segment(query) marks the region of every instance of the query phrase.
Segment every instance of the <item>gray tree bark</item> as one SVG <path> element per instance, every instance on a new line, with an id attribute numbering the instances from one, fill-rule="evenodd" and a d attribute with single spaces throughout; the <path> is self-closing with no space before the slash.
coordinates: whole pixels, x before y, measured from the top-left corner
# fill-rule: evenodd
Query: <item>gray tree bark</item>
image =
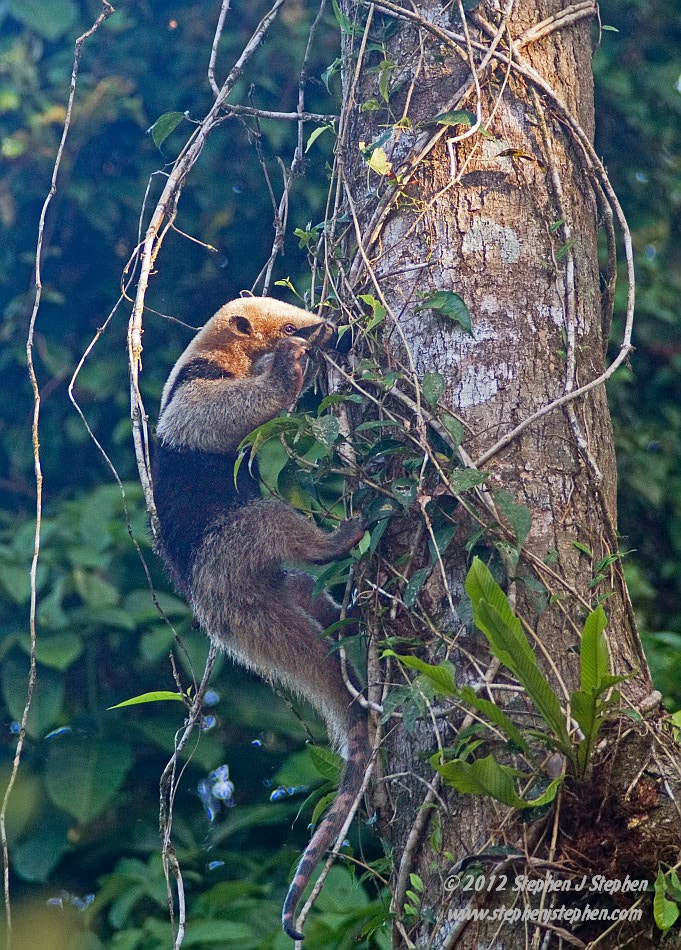
<path id="1" fill-rule="evenodd" d="M 604 603 L 613 671 L 630 677 L 621 687 L 625 707 L 642 709 L 649 719 L 621 719 L 607 731 L 585 782 L 567 781 L 550 814 L 525 824 L 492 799 L 459 794 L 441 782 L 427 759 L 441 746 L 452 746 L 473 720 L 464 708 L 444 712 L 433 703 L 414 723 L 394 717 L 385 722 L 381 765 L 373 791 L 383 834 L 394 847 L 393 900 L 395 947 L 506 947 L 583 945 L 601 936 L 601 947 L 657 945 L 659 934 L 651 924 L 652 884 L 643 902 L 644 922 L 611 923 L 456 921 L 458 908 L 584 907 L 584 894 L 511 893 L 516 874 L 576 880 L 584 874 L 654 879 L 659 861 L 675 863 L 681 831 L 671 789 L 678 787 L 678 760 L 658 736 L 656 703 L 618 557 L 615 459 L 604 385 L 568 402 L 568 395 L 603 374 L 613 292 L 613 218 L 608 189 L 589 150 L 594 124 L 591 64 L 595 9 L 588 1 L 567 8 L 558 0 L 469 3 L 445 3 L 417 0 L 403 8 L 386 1 L 361 6 L 342 0 L 344 106 L 339 138 L 337 175 L 347 222 L 338 297 L 355 314 L 359 295 L 370 295 L 386 309 L 385 319 L 364 338 L 365 353 L 378 361 L 383 373 L 401 372 L 392 393 L 365 383 L 378 417 L 402 420 L 404 445 L 422 444 L 424 458 L 415 498 L 400 516 L 392 518 L 364 581 L 367 626 L 377 638 L 410 641 L 411 647 L 394 648 L 436 663 L 446 657 L 456 665 L 457 679 L 504 706 L 515 694 L 471 623 L 463 588 L 472 546 L 492 565 L 533 635 L 533 648 L 562 701 L 578 684 L 578 635 L 590 608 Z M 461 493 L 434 431 L 450 418 L 443 406 L 463 425 L 462 458 L 488 475 L 483 489 Z M 443 504 L 455 534 L 413 603 L 405 594 L 408 578 L 428 564 L 433 547 L 433 502 Z M 452 889 L 451 876 L 467 858 L 486 852 L 478 865 L 488 888 L 492 873 L 508 877 L 507 889 L 481 893 Z M 499 489 L 532 513 L 531 529 L 516 566 L 512 518 L 498 505 Z M 457 293 L 471 312 L 472 332 L 428 305 L 435 290 Z M 383 683 L 382 700 L 407 677 L 398 663 L 369 664 Z M 438 407 L 428 406 L 422 387 L 434 372 L 446 381 Z M 523 859 L 490 859 L 490 845 L 512 847 Z M 592 900 L 590 906 L 627 908 L 640 894 L 612 902 Z M 601 275 L 598 257 L 599 228 L 610 251 Z M 521 425 L 563 396 L 566 400 L 522 429 Z M 390 469 L 396 479 L 406 474 L 398 457 Z M 414 893 L 413 874 L 423 880 L 423 893 Z"/>

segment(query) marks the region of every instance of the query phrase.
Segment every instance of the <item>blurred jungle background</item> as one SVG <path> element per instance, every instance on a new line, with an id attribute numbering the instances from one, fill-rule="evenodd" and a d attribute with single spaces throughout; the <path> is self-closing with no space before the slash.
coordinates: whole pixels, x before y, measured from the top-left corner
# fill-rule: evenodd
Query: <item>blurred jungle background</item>
<path id="1" fill-rule="evenodd" d="M 220 3 L 200 0 L 118 0 L 117 11 L 84 47 L 74 121 L 45 230 L 44 293 L 34 341 L 42 396 L 41 437 L 45 513 L 38 580 L 38 682 L 24 759 L 8 816 L 18 946 L 157 950 L 169 946 L 170 928 L 158 837 L 158 782 L 185 714 L 181 703 L 163 703 L 106 711 L 109 706 L 149 690 L 176 689 L 168 656 L 174 637 L 153 606 L 144 572 L 127 530 L 120 490 L 67 393 L 73 371 L 118 298 L 123 269 L 138 241 L 139 215 L 150 176 L 173 158 L 212 100 L 206 70 Z M 600 5 L 604 29 L 595 59 L 597 143 L 629 220 L 636 249 L 638 284 L 635 354 L 609 386 L 620 464 L 620 526 L 625 568 L 655 681 L 672 711 L 681 704 L 681 1 L 607 0 Z M 33 409 L 25 355 L 38 219 L 49 184 L 65 113 L 75 40 L 102 10 L 95 0 L 0 0 L 0 401 L 0 781 L 7 781 L 27 689 L 29 569 L 33 548 L 35 493 L 30 427 Z M 309 808 L 296 818 L 307 793 L 333 778 L 333 765 L 311 759 L 304 746 L 314 723 L 243 672 L 224 664 L 217 674 L 204 730 L 177 797 L 174 832 L 189 898 L 187 947 L 284 948 L 291 944 L 279 931 L 278 915 L 287 879 L 308 832 Z M 230 118 L 211 139 L 183 192 L 178 227 L 216 249 L 212 251 L 176 232 L 167 236 L 149 292 L 142 383 L 145 404 L 154 419 L 164 379 L 192 332 L 168 316 L 198 327 L 225 301 L 252 286 L 272 250 L 274 213 L 262 163 L 278 195 L 282 181 L 277 156 L 289 163 L 297 135 L 294 123 Z M 183 684 L 191 683 L 190 663 L 200 675 L 207 646 L 183 603 L 171 593 L 149 547 L 130 434 L 126 335 L 129 306 L 124 303 L 88 357 L 74 387 L 78 403 L 125 485 L 127 506 L 165 612 L 185 643 L 186 653 L 175 651 Z M 388 947 L 387 901 L 375 876 L 356 887 L 348 867 L 336 866 L 308 925 L 306 948 Z M 300 66 L 316 3 L 290 0 L 232 100 L 274 110 L 295 110 Z M 273 275 L 304 293 L 310 279 L 304 242 L 293 234 L 323 220 L 334 135 L 327 130 L 310 142 L 304 173 L 293 186 L 285 248 Z M 308 108 L 328 115 L 338 111 L 338 26 L 330 7 L 309 63 Z M 234 4 L 220 47 L 219 68 L 231 67 L 267 4 Z M 349 852 L 381 869 L 381 852 L 365 822 L 349 843 Z M 161 115 L 173 111 L 188 114 L 158 148 L 148 130 Z M 22 907 L 30 912 L 29 939 L 22 945 Z M 149 191 L 155 199 L 161 187 L 158 174 Z M 273 290 L 293 302 L 289 287 Z"/>

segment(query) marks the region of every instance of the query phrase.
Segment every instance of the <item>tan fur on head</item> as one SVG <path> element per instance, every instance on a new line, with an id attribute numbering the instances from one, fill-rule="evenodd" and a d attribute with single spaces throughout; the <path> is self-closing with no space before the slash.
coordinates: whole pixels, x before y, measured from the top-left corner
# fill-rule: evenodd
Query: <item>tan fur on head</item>
<path id="1" fill-rule="evenodd" d="M 176 364 L 165 385 L 161 405 L 161 411 L 165 406 L 167 397 L 184 365 L 195 358 L 207 359 L 228 371 L 238 379 L 250 375 L 254 361 L 260 356 L 272 351 L 278 340 L 285 336 L 296 336 L 283 330 L 289 326 L 308 331 L 312 328 L 325 326 L 326 322 L 318 316 L 286 303 L 268 297 L 244 297 L 229 302 L 222 306 L 204 326 L 190 343 Z"/>

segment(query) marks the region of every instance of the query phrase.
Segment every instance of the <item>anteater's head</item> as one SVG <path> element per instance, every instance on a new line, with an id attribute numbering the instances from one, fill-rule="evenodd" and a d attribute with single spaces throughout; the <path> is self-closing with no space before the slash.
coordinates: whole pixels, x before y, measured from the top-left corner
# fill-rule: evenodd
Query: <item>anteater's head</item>
<path id="1" fill-rule="evenodd" d="M 283 337 L 294 337 L 310 345 L 323 346 L 330 342 L 333 332 L 333 325 L 318 316 L 286 303 L 270 298 L 246 297 L 225 304 L 204 327 L 195 340 L 195 355 L 208 358 L 217 357 L 220 352 L 241 356 L 252 361 L 274 349 Z"/>
<path id="2" fill-rule="evenodd" d="M 266 363 L 265 358 L 274 351 L 278 342 L 285 337 L 295 338 L 312 349 L 334 345 L 337 338 L 334 325 L 314 314 L 272 298 L 260 297 L 242 297 L 223 305 L 195 336 L 174 367 L 166 384 L 161 409 L 165 406 L 178 378 L 186 376 L 189 367 L 198 364 L 211 366 L 236 378 L 242 378 L 260 372 Z"/>

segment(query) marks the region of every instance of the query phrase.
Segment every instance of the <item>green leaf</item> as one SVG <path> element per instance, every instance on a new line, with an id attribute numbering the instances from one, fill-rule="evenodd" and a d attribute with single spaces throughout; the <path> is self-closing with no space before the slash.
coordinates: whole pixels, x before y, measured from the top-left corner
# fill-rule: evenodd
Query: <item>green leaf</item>
<path id="1" fill-rule="evenodd" d="M 0 559 L 0 586 L 14 603 L 20 605 L 26 603 L 30 597 L 30 577 L 28 568 L 23 564 L 12 563 Z M 44 565 L 40 565 L 37 577 L 37 587 L 39 591 L 43 588 L 47 577 L 47 570 Z"/>
<path id="2" fill-rule="evenodd" d="M 186 113 L 173 111 L 164 114 L 147 130 L 151 133 L 155 146 L 160 147 L 165 140 L 186 117 Z"/>
<path id="3" fill-rule="evenodd" d="M 449 522 L 443 522 L 433 526 L 432 537 L 428 540 L 428 545 L 431 556 L 434 560 L 439 556 L 443 557 L 449 545 L 453 539 L 457 531 L 457 526 Z"/>
<path id="4" fill-rule="evenodd" d="M 516 504 L 511 494 L 504 490 L 498 490 L 493 493 L 494 500 L 508 520 L 514 533 L 516 544 L 516 548 L 519 552 L 525 543 L 531 527 L 532 516 L 529 508 L 521 504 Z"/>
<path id="5" fill-rule="evenodd" d="M 84 607 L 72 613 L 72 619 L 77 619 L 78 623 L 82 621 L 104 628 L 108 627 L 133 633 L 136 629 L 135 619 L 122 607 Z M 160 617 L 156 611 L 156 617 L 160 622 Z"/>
<path id="6" fill-rule="evenodd" d="M 475 623 L 485 635 L 495 656 L 510 669 L 525 689 L 545 721 L 553 730 L 563 751 L 570 756 L 574 751 L 568 735 L 565 718 L 559 702 L 550 685 L 538 666 L 535 656 L 518 620 L 514 615 L 505 595 L 481 560 L 476 557 L 467 575 L 465 588 L 472 602 Z"/>
<path id="7" fill-rule="evenodd" d="M 665 877 L 665 890 L 671 899 L 678 903 L 681 902 L 681 882 L 677 873 L 672 867 Z"/>
<path id="8" fill-rule="evenodd" d="M 357 547 L 360 557 L 362 557 L 370 550 L 372 543 L 372 535 L 367 529 L 364 534 L 358 543 Z"/>
<path id="9" fill-rule="evenodd" d="M 275 280 L 275 286 L 281 286 L 285 287 L 291 291 L 294 295 L 299 297 L 294 285 L 289 277 Z"/>
<path id="10" fill-rule="evenodd" d="M 369 897 L 364 887 L 358 886 L 356 877 L 346 868 L 337 865 L 332 867 L 315 906 L 323 913 L 322 921 L 340 921 L 335 926 L 339 927 L 330 941 L 322 937 L 317 946 L 345 948 L 367 945 L 363 940 L 360 945 L 348 931 L 347 922 L 350 913 L 355 920 L 365 920 L 365 909 L 369 904 Z M 375 942 L 371 940 L 371 946 L 381 947 L 387 950 L 387 941 Z M 288 948 L 287 943 L 281 943 L 280 947 Z"/>
<path id="11" fill-rule="evenodd" d="M 457 696 L 459 692 L 454 677 L 454 669 L 451 663 L 444 661 L 437 665 L 430 664 L 416 657 L 401 655 L 390 649 L 383 651 L 382 657 L 390 656 L 396 658 L 405 666 L 418 672 L 432 682 L 438 692 L 451 696 Z"/>
<path id="12" fill-rule="evenodd" d="M 346 35 L 352 35 L 354 31 L 354 28 L 348 17 L 343 14 L 338 3 L 338 0 L 332 0 L 332 3 L 335 16 L 340 28 L 341 32 Z"/>
<path id="13" fill-rule="evenodd" d="M 327 125 L 322 125 L 313 130 L 308 139 L 305 149 L 306 154 L 310 149 L 316 140 L 325 132 L 331 129 L 331 126 Z"/>
<path id="14" fill-rule="evenodd" d="M 30 834 L 12 847 L 12 868 L 22 878 L 27 881 L 38 882 L 45 882 L 69 846 L 67 835 L 73 821 L 63 813 L 49 807 L 43 814 L 37 826 L 32 828 Z"/>
<path id="15" fill-rule="evenodd" d="M 424 884 L 420 876 L 414 873 L 410 873 L 409 877 L 411 885 L 414 889 L 420 893 L 424 892 L 425 888 Z"/>
<path id="16" fill-rule="evenodd" d="M 520 749 L 527 753 L 529 752 L 529 746 L 522 734 L 500 707 L 495 703 L 478 696 L 470 685 L 460 689 L 459 695 L 462 700 L 484 715 L 506 735 Z"/>
<path id="17" fill-rule="evenodd" d="M 311 250 L 315 247 L 319 236 L 319 233 L 317 227 L 313 227 L 307 230 L 300 228 L 294 228 L 294 235 L 299 238 L 299 248 Z"/>
<path id="18" fill-rule="evenodd" d="M 313 764 L 307 746 L 299 750 L 288 755 L 282 764 L 271 777 L 272 785 L 285 787 L 318 784 L 319 772 Z"/>
<path id="19" fill-rule="evenodd" d="M 324 84 L 328 93 L 330 93 L 329 83 L 332 77 L 341 71 L 342 65 L 342 59 L 337 58 L 322 72 L 321 77 L 322 81 Z"/>
<path id="20" fill-rule="evenodd" d="M 131 750 L 127 743 L 105 740 L 98 742 L 94 737 L 82 738 L 65 737 L 51 747 L 45 769 L 45 779 L 49 796 L 53 803 L 73 816 L 80 824 L 86 824 L 103 811 L 107 804 L 114 799 L 133 762 Z"/>
<path id="21" fill-rule="evenodd" d="M 171 700 L 184 702 L 185 698 L 182 694 L 175 692 L 162 690 L 160 691 L 151 691 L 134 697 L 107 708 L 109 710 L 140 704 Z"/>
<path id="22" fill-rule="evenodd" d="M 571 712 L 587 740 L 593 738 L 594 728 L 597 718 L 597 701 L 593 692 L 588 693 L 580 690 L 576 690 L 571 695 Z"/>
<path id="23" fill-rule="evenodd" d="M 359 299 L 363 301 L 366 305 L 370 307 L 372 311 L 372 315 L 366 327 L 367 332 L 372 329 L 382 322 L 386 315 L 386 308 L 372 294 L 359 294 Z"/>
<path id="24" fill-rule="evenodd" d="M 79 568 L 75 568 L 72 573 L 75 588 L 78 594 L 85 604 L 91 607 L 112 607 L 117 605 L 119 598 L 119 593 L 112 585 L 96 574 L 84 571 Z"/>
<path id="25" fill-rule="evenodd" d="M 608 646 L 604 633 L 607 623 L 607 619 L 603 606 L 599 605 L 591 612 L 587 618 L 582 631 L 580 649 L 580 679 L 581 689 L 586 692 L 599 691 L 605 678 L 610 674 L 610 660 Z"/>
<path id="26" fill-rule="evenodd" d="M 396 64 L 386 59 L 379 64 L 379 84 L 378 82 L 379 94 L 386 104 L 389 100 L 389 87 L 390 73 Z"/>
<path id="27" fill-rule="evenodd" d="M 678 905 L 674 902 L 667 900 L 665 894 L 665 877 L 660 869 L 654 884 L 654 892 L 653 909 L 655 922 L 658 928 L 664 932 L 670 929 L 674 924 L 678 918 L 680 913 Z"/>
<path id="28" fill-rule="evenodd" d="M 416 498 L 418 487 L 417 483 L 407 478 L 400 478 L 394 480 L 391 484 L 390 489 L 392 494 L 404 509 L 408 509 L 412 504 Z"/>
<path id="29" fill-rule="evenodd" d="M 127 613 L 139 624 L 151 621 L 160 621 L 159 613 L 152 599 L 149 589 L 134 590 L 125 598 L 124 607 Z M 187 604 L 179 598 L 161 591 L 156 591 L 156 600 L 165 616 L 171 619 L 175 618 L 179 619 L 191 616 L 191 611 Z"/>
<path id="30" fill-rule="evenodd" d="M 336 784 L 340 781 L 342 770 L 343 770 L 342 761 L 338 755 L 330 749 L 322 746 L 318 746 L 310 743 L 307 747 L 308 753 L 313 764 L 318 773 L 324 778 Z"/>
<path id="31" fill-rule="evenodd" d="M 495 580 L 489 569 L 479 558 L 475 557 L 467 575 L 465 583 L 465 589 L 471 601 L 474 611 L 474 618 L 477 624 L 476 609 L 483 599 L 493 606 L 500 615 L 504 623 L 520 629 L 520 624 L 511 609 L 508 599 Z"/>
<path id="32" fill-rule="evenodd" d="M 49 669 L 43 669 L 37 678 L 27 724 L 27 733 L 34 738 L 39 738 L 56 725 L 62 711 L 64 696 L 64 681 L 62 675 Z M 1 676 L 3 697 L 10 717 L 17 721 L 21 721 L 27 696 L 29 666 L 28 659 L 21 654 L 8 657 L 3 661 Z"/>
<path id="33" fill-rule="evenodd" d="M 472 335 L 471 317 L 467 307 L 462 298 L 454 292 L 446 290 L 432 292 L 422 297 L 419 303 L 415 308 L 416 313 L 428 309 L 432 309 L 458 324 L 468 333 Z"/>
<path id="34" fill-rule="evenodd" d="M 464 429 L 459 420 L 448 414 L 443 414 L 441 420 L 442 424 L 449 434 L 457 448 L 463 440 L 464 436 Z"/>
<path id="35" fill-rule="evenodd" d="M 332 415 L 325 415 L 318 418 L 310 417 L 308 421 L 311 429 L 316 439 L 329 449 L 335 443 L 340 433 L 340 424 L 338 418 Z"/>
<path id="36" fill-rule="evenodd" d="M 281 497 L 294 507 L 303 509 L 309 508 L 310 498 L 311 480 L 308 474 L 300 469 L 294 460 L 290 459 L 284 466 L 278 475 L 276 487 Z"/>
<path id="37" fill-rule="evenodd" d="M 462 125 L 468 127 L 472 127 L 477 120 L 476 115 L 468 110 L 459 109 L 446 112 L 434 117 L 433 122 L 445 126 Z"/>
<path id="38" fill-rule="evenodd" d="M 140 640 L 139 647 L 140 655 L 149 663 L 155 665 L 167 657 L 174 641 L 173 630 L 168 625 L 159 623 L 154 625 L 143 634 Z"/>
<path id="39" fill-rule="evenodd" d="M 435 406 L 445 389 L 445 379 L 440 373 L 434 372 L 428 372 L 424 374 L 422 382 L 422 392 L 427 404 L 431 407 Z"/>
<path id="40" fill-rule="evenodd" d="M 36 658 L 42 665 L 64 672 L 78 659 L 83 650 L 83 643 L 77 635 L 70 632 L 56 633 L 49 636 L 39 636 L 36 645 Z M 26 634 L 19 641 L 22 648 L 26 653 L 30 655 L 30 638 Z"/>
<path id="41" fill-rule="evenodd" d="M 553 801 L 561 783 L 560 779 L 554 779 L 541 795 L 534 799 L 522 799 L 515 790 L 515 777 L 529 778 L 518 771 L 497 763 L 491 755 L 483 759 L 476 760 L 472 763 L 457 760 L 438 765 L 434 763 L 438 771 L 447 783 L 462 793 L 477 795 L 487 795 L 511 807 L 521 809 L 542 807 Z"/>
<path id="42" fill-rule="evenodd" d="M 582 691 L 574 691 L 571 696 L 571 713 L 585 736 L 577 745 L 577 761 L 579 773 L 585 775 L 598 735 L 603 719 L 598 713 L 597 701 L 593 692 L 588 694 Z"/>
<path id="43" fill-rule="evenodd" d="M 514 617 L 515 623 L 508 623 L 495 607 L 482 599 L 474 612 L 475 623 L 485 635 L 495 656 L 514 673 L 521 683 L 527 687 L 527 681 L 533 677 L 535 671 L 539 673 L 536 659 L 518 621 Z"/>
<path id="44" fill-rule="evenodd" d="M 489 478 L 489 473 L 480 471 L 474 468 L 462 468 L 456 469 L 449 474 L 449 485 L 454 493 L 461 493 L 484 483 Z"/>
<path id="45" fill-rule="evenodd" d="M 513 772 L 495 761 L 491 755 L 485 758 L 476 760 L 471 764 L 458 760 L 438 765 L 437 770 L 447 783 L 462 793 L 477 795 L 487 795 L 511 807 L 522 808 L 525 804 L 515 791 Z"/>
<path id="46" fill-rule="evenodd" d="M 388 159 L 387 154 L 381 146 L 369 149 L 365 149 L 365 143 L 360 142 L 359 146 L 363 153 L 364 158 L 371 170 L 384 177 L 390 175 L 392 171 L 392 164 Z"/>
<path id="47" fill-rule="evenodd" d="M 361 113 L 378 111 L 382 107 L 380 102 L 374 98 L 370 98 L 362 103 L 360 106 L 360 111 Z"/>
<path id="48" fill-rule="evenodd" d="M 312 829 L 316 829 L 318 823 L 324 813 L 336 799 L 337 794 L 334 790 L 322 796 L 317 802 L 313 810 L 310 822 Z M 301 812 L 305 809 L 301 808 Z"/>
<path id="49" fill-rule="evenodd" d="M 331 406 L 347 402 L 362 403 L 362 397 L 358 394 L 338 393 L 334 393 L 325 397 L 322 400 L 317 409 L 317 414 L 321 415 Z M 356 431 L 360 428 L 358 427 L 353 431 Z"/>
<path id="50" fill-rule="evenodd" d="M 404 603 L 407 608 L 412 608 L 426 580 L 432 571 L 432 566 L 427 566 L 414 572 L 410 578 L 404 591 L 403 598 Z"/>
<path id="51" fill-rule="evenodd" d="M 507 666 L 526 690 L 534 705 L 555 734 L 561 749 L 566 755 L 572 755 L 574 750 L 568 734 L 564 714 L 557 697 L 546 678 L 540 670 L 529 643 L 519 624 L 515 626 L 506 624 L 494 607 L 485 601 L 481 601 L 478 607 L 478 618 L 476 622 L 487 638 L 493 653 L 503 664 Z"/>
<path id="52" fill-rule="evenodd" d="M 251 456 L 257 455 L 261 447 L 270 440 L 277 437 L 283 433 L 296 432 L 300 429 L 301 421 L 289 416 L 278 416 L 253 430 L 249 435 L 244 438 L 237 448 L 241 451 L 249 446 L 251 447 Z M 237 467 L 235 465 L 235 481 Z"/>
<path id="53" fill-rule="evenodd" d="M 9 0 L 8 11 L 11 16 L 29 29 L 48 41 L 53 41 L 59 38 L 69 31 L 76 23 L 78 16 L 78 10 L 73 0 Z"/>
<path id="54" fill-rule="evenodd" d="M 138 950 L 142 946 L 146 936 L 145 932 L 140 928 L 125 928 L 121 929 L 117 929 L 112 939 L 111 946 L 112 950 Z"/>
<path id="55" fill-rule="evenodd" d="M 532 799 L 524 799 L 525 807 L 530 808 L 541 808 L 551 803 L 555 798 L 559 788 L 562 783 L 562 777 L 552 780 L 544 792 L 536 798 Z"/>

